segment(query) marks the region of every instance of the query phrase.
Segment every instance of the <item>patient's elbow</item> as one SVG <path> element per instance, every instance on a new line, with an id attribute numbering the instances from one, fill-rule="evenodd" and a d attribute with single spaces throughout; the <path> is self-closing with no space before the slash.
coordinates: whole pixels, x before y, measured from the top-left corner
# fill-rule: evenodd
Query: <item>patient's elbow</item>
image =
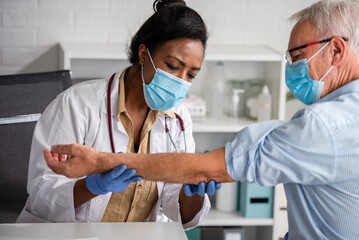
<path id="1" fill-rule="evenodd" d="M 228 182 L 235 182 L 235 180 L 231 178 L 227 172 L 223 171 L 215 171 L 213 172 L 203 172 L 197 173 L 195 177 L 194 178 L 195 184 L 197 184 L 201 182 L 206 182 L 207 184 L 210 180 L 214 180 L 216 182 L 223 182 L 221 183 Z"/>
<path id="2" fill-rule="evenodd" d="M 199 172 L 201 173 L 198 173 L 194 176 L 193 181 L 194 179 L 194 184 L 200 184 L 198 183 L 203 182 L 207 183 L 211 180 L 216 180 L 208 174 L 204 172 Z"/>

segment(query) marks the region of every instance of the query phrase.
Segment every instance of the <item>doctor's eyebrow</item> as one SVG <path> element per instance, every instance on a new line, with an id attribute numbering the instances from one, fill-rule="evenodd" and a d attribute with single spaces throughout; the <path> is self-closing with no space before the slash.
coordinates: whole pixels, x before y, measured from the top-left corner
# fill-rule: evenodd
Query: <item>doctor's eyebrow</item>
<path id="1" fill-rule="evenodd" d="M 178 58 L 174 56 L 168 55 L 167 56 L 168 58 L 172 58 L 179 62 L 179 63 L 181 66 L 185 66 L 186 65 L 185 62 L 184 62 Z M 190 69 L 197 71 L 198 71 L 202 68 L 198 67 L 193 67 Z"/>

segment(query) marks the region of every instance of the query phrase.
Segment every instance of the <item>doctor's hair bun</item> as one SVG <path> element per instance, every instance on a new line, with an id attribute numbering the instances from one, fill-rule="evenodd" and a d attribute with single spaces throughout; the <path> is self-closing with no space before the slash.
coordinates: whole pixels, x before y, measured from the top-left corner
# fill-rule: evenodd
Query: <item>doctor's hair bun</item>
<path id="1" fill-rule="evenodd" d="M 171 5 L 175 5 L 182 6 L 186 7 L 186 5 L 185 1 L 181 0 L 155 0 L 155 2 L 153 4 L 153 8 L 155 12 L 157 12 L 162 9 Z"/>
<path id="2" fill-rule="evenodd" d="M 155 11 L 152 16 L 149 17 L 135 34 L 132 38 L 130 43 L 128 46 L 128 57 L 130 62 L 134 65 L 139 64 L 140 57 L 139 54 L 139 47 L 143 44 L 149 51 L 151 55 L 155 55 L 156 51 L 168 41 L 179 39 L 190 39 L 195 41 L 200 40 L 205 50 L 208 35 L 206 26 L 201 16 L 194 10 L 186 5 L 185 1 L 181 0 L 155 0 L 153 4 L 153 8 Z"/>

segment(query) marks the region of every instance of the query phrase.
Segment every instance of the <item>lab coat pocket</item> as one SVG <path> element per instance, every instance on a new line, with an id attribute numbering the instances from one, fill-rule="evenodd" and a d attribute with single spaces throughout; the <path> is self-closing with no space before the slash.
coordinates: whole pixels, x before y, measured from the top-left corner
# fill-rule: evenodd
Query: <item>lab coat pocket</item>
<path id="1" fill-rule="evenodd" d="M 18 217 L 16 223 L 50 223 L 52 222 L 45 219 L 43 219 L 32 214 L 25 208 L 24 208 Z"/>

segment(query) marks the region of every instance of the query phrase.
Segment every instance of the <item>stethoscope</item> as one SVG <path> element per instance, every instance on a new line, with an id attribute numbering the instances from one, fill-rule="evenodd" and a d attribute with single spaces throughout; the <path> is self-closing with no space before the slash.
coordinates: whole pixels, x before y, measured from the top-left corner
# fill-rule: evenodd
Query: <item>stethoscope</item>
<path id="1" fill-rule="evenodd" d="M 109 134 L 111 145 L 112 152 L 115 153 L 114 140 L 113 142 L 112 126 L 111 107 L 111 88 L 115 74 L 113 74 L 110 79 L 109 82 L 107 92 L 107 106 L 108 120 L 109 130 Z M 183 136 L 185 149 L 185 154 L 187 151 L 186 140 L 185 135 L 185 131 L 184 122 L 182 118 L 176 113 L 174 113 L 176 118 L 177 119 L 178 119 Z M 179 151 L 176 146 L 170 133 L 167 123 L 167 116 L 165 116 L 165 131 L 169 138 L 176 152 L 180 152 Z"/>

